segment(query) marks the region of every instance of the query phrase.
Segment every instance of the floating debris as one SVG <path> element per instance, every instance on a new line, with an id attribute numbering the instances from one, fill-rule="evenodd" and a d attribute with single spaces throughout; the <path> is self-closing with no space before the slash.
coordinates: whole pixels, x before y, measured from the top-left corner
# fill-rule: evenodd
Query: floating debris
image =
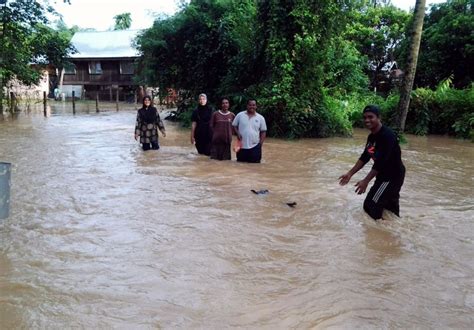
<path id="1" fill-rule="evenodd" d="M 261 195 L 268 194 L 269 192 L 270 191 L 266 189 L 260 190 L 257 191 L 252 189 L 251 192 L 256 193 L 254 194 Z"/>

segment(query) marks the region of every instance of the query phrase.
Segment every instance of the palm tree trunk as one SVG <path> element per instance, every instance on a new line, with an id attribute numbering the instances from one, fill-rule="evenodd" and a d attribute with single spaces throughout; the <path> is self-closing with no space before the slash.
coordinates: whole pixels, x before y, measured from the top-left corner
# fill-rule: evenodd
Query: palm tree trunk
<path id="1" fill-rule="evenodd" d="M 396 127 L 399 133 L 403 133 L 410 102 L 410 97 L 412 90 L 416 69 L 420 45 L 423 26 L 423 22 L 425 13 L 425 8 L 426 0 L 416 0 L 413 23 L 411 31 L 411 36 L 409 52 L 407 60 L 407 64 L 403 81 L 400 92 L 400 100 L 399 100 Z"/>

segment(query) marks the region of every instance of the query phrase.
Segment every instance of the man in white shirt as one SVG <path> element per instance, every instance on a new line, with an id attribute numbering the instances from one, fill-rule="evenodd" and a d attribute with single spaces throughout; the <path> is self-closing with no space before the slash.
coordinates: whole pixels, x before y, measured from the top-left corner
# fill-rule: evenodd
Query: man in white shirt
<path id="1" fill-rule="evenodd" d="M 264 117 L 256 112 L 257 107 L 257 103 L 255 99 L 249 99 L 247 102 L 247 110 L 239 113 L 235 118 L 232 124 L 236 133 L 238 139 L 241 143 L 241 148 L 237 153 L 237 161 L 241 162 L 260 163 L 262 155 L 262 146 L 266 136 L 267 126 Z"/>

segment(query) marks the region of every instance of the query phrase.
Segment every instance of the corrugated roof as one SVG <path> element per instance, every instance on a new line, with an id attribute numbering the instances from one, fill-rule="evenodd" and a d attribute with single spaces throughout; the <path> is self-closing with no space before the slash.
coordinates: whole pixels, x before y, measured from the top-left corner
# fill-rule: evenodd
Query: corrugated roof
<path id="1" fill-rule="evenodd" d="M 92 32 L 79 32 L 75 33 L 71 41 L 72 45 L 76 48 L 78 52 L 71 55 L 71 58 L 107 58 L 130 57 L 135 57 L 139 55 L 136 49 L 132 45 L 133 39 L 137 36 L 138 30 L 116 30 L 118 31 Z"/>

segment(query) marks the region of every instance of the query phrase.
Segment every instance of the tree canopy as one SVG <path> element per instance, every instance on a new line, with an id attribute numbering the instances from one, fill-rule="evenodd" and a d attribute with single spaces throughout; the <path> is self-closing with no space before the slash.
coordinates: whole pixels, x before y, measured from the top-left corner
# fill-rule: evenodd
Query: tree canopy
<path id="1" fill-rule="evenodd" d="M 115 23 L 114 30 L 125 30 L 130 28 L 132 20 L 131 17 L 131 13 L 127 12 L 128 13 L 117 14 L 119 15 L 114 16 Z"/>
<path id="2" fill-rule="evenodd" d="M 368 58 L 370 65 L 367 67 L 368 71 L 374 71 L 370 78 L 376 77 L 387 62 L 397 61 L 397 54 L 402 43 L 406 38 L 406 28 L 411 16 L 412 15 L 392 5 L 374 5 L 371 3 L 362 3 L 358 9 L 351 12 L 351 22 L 348 27 L 346 37 L 350 40 L 354 41 L 357 48 L 360 53 Z M 375 80 L 370 85 L 374 86 Z"/>
<path id="3" fill-rule="evenodd" d="M 448 0 L 447 2 L 433 5 L 425 18 L 424 28 L 418 65 L 419 69 L 416 76 L 415 84 L 418 86 L 425 86 L 434 87 L 441 81 L 451 76 L 454 86 L 461 88 L 467 87 L 471 84 L 473 76 L 474 52 L 474 0 Z"/>
<path id="4" fill-rule="evenodd" d="M 0 6 L 0 33 L 0 43 L 2 46 L 0 49 L 0 100 L 3 99 L 4 86 L 10 79 L 15 78 L 26 84 L 32 84 L 37 82 L 40 77 L 39 71 L 32 64 L 40 65 L 51 64 L 61 67 L 65 64 L 65 57 L 74 50 L 69 41 L 69 36 L 63 32 L 55 30 L 47 26 L 48 22 L 47 13 L 54 13 L 54 9 L 45 2 L 41 2 L 26 0 L 11 0 Z"/>
<path id="5" fill-rule="evenodd" d="M 273 134 L 284 136 L 325 136 L 329 134 L 347 132 L 347 121 L 327 118 L 336 114 L 328 114 L 324 104 L 326 95 L 333 93 L 348 93 L 368 86 L 363 72 L 365 64 L 354 43 L 341 37 L 346 28 L 348 15 L 352 9 L 352 2 L 340 0 L 331 2 L 296 0 L 291 1 L 273 0 L 252 1 L 246 0 L 237 2 L 228 0 L 193 0 L 174 16 L 157 20 L 154 25 L 137 39 L 137 46 L 142 54 L 140 62 L 140 78 L 143 83 L 160 86 L 162 91 L 169 87 L 189 91 L 193 96 L 205 91 L 212 99 L 222 95 L 232 95 L 237 103 L 246 97 L 258 95 L 260 102 L 271 118 L 270 124 Z M 325 125 L 327 121 L 334 122 L 332 126 Z"/>

